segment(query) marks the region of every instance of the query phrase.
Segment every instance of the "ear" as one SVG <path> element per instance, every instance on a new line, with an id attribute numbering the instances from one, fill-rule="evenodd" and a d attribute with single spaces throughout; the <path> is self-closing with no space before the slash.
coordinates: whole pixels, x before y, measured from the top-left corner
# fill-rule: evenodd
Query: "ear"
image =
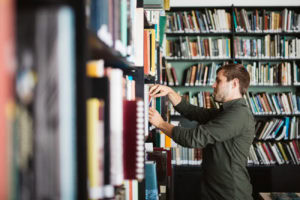
<path id="1" fill-rule="evenodd" d="M 238 78 L 234 78 L 233 81 L 233 88 L 239 88 L 239 79 Z"/>

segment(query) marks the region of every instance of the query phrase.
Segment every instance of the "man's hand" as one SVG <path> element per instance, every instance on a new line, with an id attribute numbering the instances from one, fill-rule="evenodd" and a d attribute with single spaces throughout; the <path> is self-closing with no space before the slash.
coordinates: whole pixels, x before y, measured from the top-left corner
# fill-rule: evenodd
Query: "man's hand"
<path id="1" fill-rule="evenodd" d="M 170 87 L 162 85 L 157 84 L 155 85 L 154 85 L 150 88 L 149 93 L 150 96 L 153 97 L 159 97 L 168 95 L 172 90 Z"/>
<path id="2" fill-rule="evenodd" d="M 152 108 L 150 108 L 149 111 L 149 120 L 151 124 L 158 128 L 164 133 L 171 138 L 172 136 L 172 131 L 174 127 L 174 126 L 164 121 L 161 116 L 158 112 L 158 111 Z"/>
<path id="3" fill-rule="evenodd" d="M 181 96 L 176 93 L 173 89 L 167 86 L 161 85 L 155 85 L 151 87 L 149 91 L 149 95 L 152 97 L 160 97 L 168 95 L 168 97 L 172 104 L 175 106 L 181 101 Z"/>
<path id="4" fill-rule="evenodd" d="M 149 122 L 153 125 L 158 128 L 162 128 L 161 127 L 164 122 L 164 121 L 161 116 L 156 109 L 152 108 L 149 108 Z"/>

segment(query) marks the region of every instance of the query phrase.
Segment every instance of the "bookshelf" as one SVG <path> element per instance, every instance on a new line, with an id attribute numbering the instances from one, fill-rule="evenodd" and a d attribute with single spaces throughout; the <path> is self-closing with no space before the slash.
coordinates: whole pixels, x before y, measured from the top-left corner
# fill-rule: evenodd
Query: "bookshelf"
<path id="1" fill-rule="evenodd" d="M 286 6 L 260 6 L 259 8 L 254 6 L 233 6 L 201 7 L 172 7 L 169 12 L 166 12 L 167 20 L 166 35 L 167 41 L 172 41 L 165 45 L 166 60 L 176 72 L 176 78 L 166 76 L 163 82 L 168 85 L 181 94 L 187 93 L 190 98 L 199 93 L 207 91 L 212 92 L 211 84 L 208 82 L 204 85 L 200 78 L 200 85 L 196 84 L 198 70 L 197 69 L 194 81 L 186 84 L 186 80 L 191 80 L 188 76 L 188 70 L 199 63 L 211 67 L 212 63 L 216 65 L 226 62 L 237 62 L 247 66 L 254 63 L 257 70 L 265 65 L 270 67 L 274 70 L 281 69 L 282 63 L 289 63 L 285 65 L 290 65 L 289 81 L 281 79 L 272 80 L 268 79 L 263 79 L 262 71 L 252 72 L 252 80 L 248 92 L 255 95 L 269 94 L 267 95 L 283 94 L 292 93 L 297 100 L 299 92 L 297 68 L 293 66 L 299 65 L 299 54 L 295 53 L 295 48 L 298 48 L 299 43 L 297 43 L 300 30 L 297 9 L 300 7 Z M 300 168 L 296 161 L 289 161 L 289 164 L 278 165 L 278 163 L 270 166 L 263 162 L 258 165 L 249 164 L 248 169 L 253 182 L 254 192 L 267 191 L 299 191 L 300 188 L 296 186 L 300 178 L 293 175 L 299 172 Z M 212 56 L 213 49 L 208 49 L 202 45 L 201 38 L 205 38 L 229 39 L 230 50 L 228 58 L 218 55 Z M 299 119 L 298 108 L 295 104 L 291 104 L 291 112 L 269 112 L 265 111 L 253 113 L 257 121 L 292 118 Z M 173 170 L 174 174 L 173 185 L 175 187 L 180 181 L 176 182 L 176 172 L 182 177 L 189 170 L 196 172 L 194 164 L 185 165 L 181 161 L 181 165 L 173 165 Z M 170 105 L 171 120 L 177 123 L 181 122 L 187 126 L 192 126 L 195 124 L 189 124 L 180 116 L 176 115 Z M 281 177 L 283 173 L 289 178 L 291 187 L 277 185 L 278 177 Z M 299 150 L 299 137 L 282 141 L 283 144 L 294 140 Z M 221 21 L 224 12 L 230 14 L 229 21 Z M 254 144 L 258 142 L 272 142 L 276 143 L 274 139 L 266 140 L 254 140 Z M 179 196 L 179 190 L 174 188 L 173 197 Z M 220 25 L 220 21 L 228 24 L 229 28 Z M 173 79 L 178 79 L 179 85 L 175 84 Z M 238 51 L 238 47 L 243 45 L 244 49 Z M 264 46 L 267 42 L 275 46 Z M 290 48 L 288 54 L 286 50 L 281 47 Z M 208 18 L 217 26 L 214 27 Z M 240 14 L 242 9 L 245 17 Z M 250 109 L 251 103 L 252 100 L 248 102 Z M 215 44 L 210 41 L 209 46 Z M 280 23 L 284 23 L 283 29 Z M 179 50 L 181 54 L 175 54 Z M 203 51 L 209 53 L 203 55 Z M 257 82 L 259 75 L 261 80 Z M 198 98 L 196 104 L 200 104 Z M 278 72 L 273 71 L 271 73 L 275 74 Z M 238 20 L 236 12 L 240 18 Z M 176 40 L 180 42 L 176 45 Z M 186 52 L 181 52 L 184 48 Z M 291 25 L 287 23 L 288 19 Z"/>
<path id="2" fill-rule="evenodd" d="M 105 77 L 87 77 L 87 99 L 92 99 L 96 98 L 104 101 L 105 105 L 104 124 L 104 158 L 103 162 L 104 170 L 100 172 L 100 177 L 104 175 L 104 181 L 100 186 L 103 193 L 98 195 L 97 199 L 115 198 L 138 199 L 144 199 L 145 193 L 144 166 L 144 153 L 143 149 L 144 139 L 144 129 L 139 128 L 143 124 L 139 124 L 141 119 L 140 115 L 144 116 L 144 108 L 142 103 L 144 99 L 144 72 L 142 60 L 138 54 L 144 53 L 139 39 L 143 37 L 143 4 L 138 1 L 131 1 L 127 2 L 122 0 L 113 2 L 111 1 L 92 1 L 90 7 L 91 11 L 88 24 L 88 50 L 88 60 L 103 63 Z M 115 17 L 109 17 L 107 23 L 110 35 L 105 34 L 95 30 L 95 26 L 102 30 L 103 26 L 92 16 L 108 12 L 102 9 L 109 7 L 108 16 L 112 15 Z M 96 194 L 98 186 L 89 188 L 87 193 L 90 195 Z M 100 4 L 96 13 L 93 13 L 93 3 Z M 113 73 L 122 73 L 121 77 L 112 77 Z M 93 165 L 89 163 L 87 171 L 93 174 L 93 170 L 89 167 Z M 107 187 L 114 190 L 114 194 L 107 193 Z M 86 180 L 93 180 L 93 175 L 86 176 Z M 123 88 L 122 83 L 126 78 L 125 88 Z M 109 38 L 113 38 L 113 43 L 108 42 Z M 125 92 L 125 98 L 122 97 Z"/>
<path id="3" fill-rule="evenodd" d="M 138 121 L 138 115 L 144 116 L 143 100 L 144 96 L 144 69 L 139 54 L 143 54 L 143 47 L 137 37 L 142 38 L 143 22 L 138 19 L 143 19 L 143 4 L 139 1 L 132 0 L 104 1 L 71 1 L 67 0 L 43 1 L 28 0 L 14 2 L 10 0 L 0 4 L 1 15 L 0 29 L 0 41 L 4 44 L 0 51 L 1 91 L 5 91 L 0 98 L 1 149 L 0 154 L 2 161 L 0 168 L 1 179 L 0 186 L 0 199 L 90 199 L 94 197 L 98 199 L 123 197 L 129 199 L 144 199 L 145 193 L 144 170 L 144 155 L 137 155 L 138 147 L 143 147 L 144 141 L 144 130 L 137 136 L 138 125 L 145 126 Z M 100 19 L 109 19 L 105 23 L 110 22 L 107 32 L 99 34 L 91 15 L 100 12 L 102 7 L 89 7 L 91 3 L 102 3 L 110 9 L 105 13 L 101 11 Z M 87 76 L 87 66 L 91 60 L 97 61 L 93 77 Z M 114 139 L 110 139 L 116 129 L 125 143 L 114 146 Z M 127 78 L 126 90 L 128 97 L 124 101 L 127 111 L 123 113 L 123 88 L 121 82 Z M 133 129 L 128 133 L 129 128 L 123 128 L 123 119 L 125 115 Z M 127 168 L 124 172 L 124 176 L 112 173 L 112 168 L 123 171 L 125 161 Z M 90 138 L 90 128 L 94 124 L 99 134 Z M 91 172 L 90 167 L 99 167 L 101 162 L 105 174 L 101 173 L 99 168 L 93 168 L 97 173 Z M 116 165 L 112 158 L 119 157 L 120 165 Z M 107 187 L 100 188 L 100 178 Z M 136 143 L 129 146 L 127 137 Z M 90 141 L 94 138 L 104 139 L 100 142 Z M 116 81 L 115 74 L 121 75 Z M 112 87 L 119 83 L 120 88 Z M 137 110 L 131 113 L 128 108 Z M 98 107 L 91 112 L 88 108 L 94 108 Z M 114 112 L 118 105 L 121 109 Z M 106 74 L 114 74 L 114 78 Z M 95 151 L 100 149 L 106 152 Z M 91 20 L 95 26 L 90 25 Z M 140 167 L 135 167 L 136 162 Z M 115 98 L 119 100 L 116 104 Z"/>

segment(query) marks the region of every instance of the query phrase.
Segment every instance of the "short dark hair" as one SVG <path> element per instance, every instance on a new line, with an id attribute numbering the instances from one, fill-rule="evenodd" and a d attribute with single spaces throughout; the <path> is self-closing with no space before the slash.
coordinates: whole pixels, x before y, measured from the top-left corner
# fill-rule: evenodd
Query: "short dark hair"
<path id="1" fill-rule="evenodd" d="M 239 80 L 240 90 L 240 92 L 242 95 L 246 93 L 250 83 L 250 76 L 248 72 L 245 67 L 241 64 L 237 64 L 231 63 L 233 64 L 228 64 L 224 65 L 219 68 L 218 67 L 217 73 L 222 70 L 224 70 L 224 75 L 227 79 L 227 81 L 230 81 L 236 78 Z"/>

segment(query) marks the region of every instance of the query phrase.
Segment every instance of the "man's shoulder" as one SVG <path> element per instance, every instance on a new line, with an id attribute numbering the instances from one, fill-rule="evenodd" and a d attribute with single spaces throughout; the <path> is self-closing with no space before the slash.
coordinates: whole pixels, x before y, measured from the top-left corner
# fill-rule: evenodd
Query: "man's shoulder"
<path id="1" fill-rule="evenodd" d="M 236 107 L 233 107 L 225 111 L 223 116 L 225 117 L 229 117 L 233 119 L 234 120 L 242 121 L 247 120 L 253 121 L 254 123 L 254 119 L 253 115 L 250 110 L 247 106 L 240 106 Z"/>

